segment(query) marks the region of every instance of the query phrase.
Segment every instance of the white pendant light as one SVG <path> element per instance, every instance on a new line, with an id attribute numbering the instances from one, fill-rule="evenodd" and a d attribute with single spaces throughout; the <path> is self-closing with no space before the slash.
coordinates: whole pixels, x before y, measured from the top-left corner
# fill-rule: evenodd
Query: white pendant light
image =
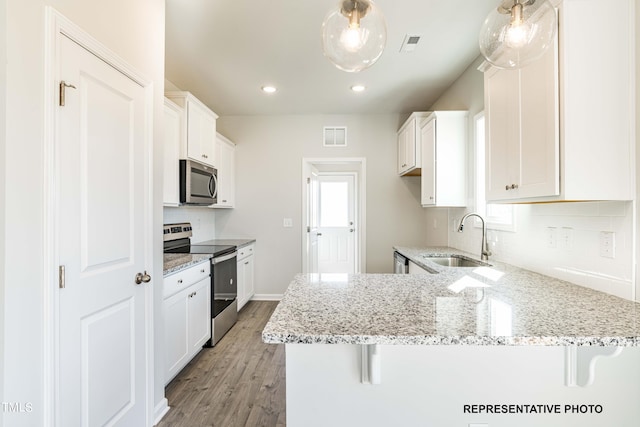
<path id="1" fill-rule="evenodd" d="M 541 57 L 553 43 L 555 32 L 557 28 L 557 19 L 555 10 L 548 0 L 505 0 L 488 15 L 482 26 L 479 38 L 480 51 L 487 61 L 497 67 L 507 69 L 515 69 L 523 67 Z"/>
<path id="2" fill-rule="evenodd" d="M 324 55 L 339 69 L 349 72 L 358 72 L 371 66 L 380 58 L 385 47 L 387 31 L 385 18 L 371 0 L 341 0 L 336 10 L 331 11 L 324 20 L 322 26 L 322 45 Z"/>

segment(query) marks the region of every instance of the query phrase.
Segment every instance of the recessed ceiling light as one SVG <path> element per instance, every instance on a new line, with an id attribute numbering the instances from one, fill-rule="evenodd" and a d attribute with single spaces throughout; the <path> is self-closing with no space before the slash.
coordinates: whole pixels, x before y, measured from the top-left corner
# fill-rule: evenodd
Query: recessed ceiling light
<path id="1" fill-rule="evenodd" d="M 366 87 L 362 85 L 354 85 L 350 87 L 353 92 L 361 92 L 365 91 Z"/>
<path id="2" fill-rule="evenodd" d="M 271 94 L 271 93 L 275 93 L 277 90 L 277 88 L 273 86 L 262 86 L 262 88 L 261 88 L 263 92 Z"/>

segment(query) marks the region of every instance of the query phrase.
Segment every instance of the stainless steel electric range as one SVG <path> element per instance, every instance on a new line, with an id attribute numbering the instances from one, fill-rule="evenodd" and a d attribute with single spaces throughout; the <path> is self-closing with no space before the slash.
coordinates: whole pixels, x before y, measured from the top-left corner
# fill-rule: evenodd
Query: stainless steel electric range
<path id="1" fill-rule="evenodd" d="M 208 241 L 191 244 L 192 228 L 190 223 L 181 223 L 177 224 L 164 224 L 164 253 L 211 254 L 211 291 L 212 338 L 204 345 L 209 347 L 216 344 L 237 321 L 237 255 L 236 246 L 215 244 L 215 241 Z"/>

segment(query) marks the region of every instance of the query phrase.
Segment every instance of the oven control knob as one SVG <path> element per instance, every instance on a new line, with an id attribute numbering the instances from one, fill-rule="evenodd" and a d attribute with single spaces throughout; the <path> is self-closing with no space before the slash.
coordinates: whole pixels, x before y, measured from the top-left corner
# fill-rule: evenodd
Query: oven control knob
<path id="1" fill-rule="evenodd" d="M 150 282 L 151 278 L 151 277 L 145 270 L 144 273 L 137 273 L 135 277 L 135 283 L 137 284 L 146 283 Z"/>

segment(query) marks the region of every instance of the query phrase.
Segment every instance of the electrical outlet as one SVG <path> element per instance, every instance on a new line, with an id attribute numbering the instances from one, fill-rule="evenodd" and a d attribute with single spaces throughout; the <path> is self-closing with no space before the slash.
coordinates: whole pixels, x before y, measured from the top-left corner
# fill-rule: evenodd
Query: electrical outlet
<path id="1" fill-rule="evenodd" d="M 599 252 L 601 257 L 611 258 L 615 258 L 615 232 L 609 232 L 601 231 L 599 238 Z"/>
<path id="2" fill-rule="evenodd" d="M 547 247 L 550 248 L 557 248 L 557 228 L 555 227 L 547 227 Z"/>
<path id="3" fill-rule="evenodd" d="M 283 221 L 283 227 L 288 228 L 294 227 L 293 226 L 293 222 L 292 218 L 284 218 Z"/>

